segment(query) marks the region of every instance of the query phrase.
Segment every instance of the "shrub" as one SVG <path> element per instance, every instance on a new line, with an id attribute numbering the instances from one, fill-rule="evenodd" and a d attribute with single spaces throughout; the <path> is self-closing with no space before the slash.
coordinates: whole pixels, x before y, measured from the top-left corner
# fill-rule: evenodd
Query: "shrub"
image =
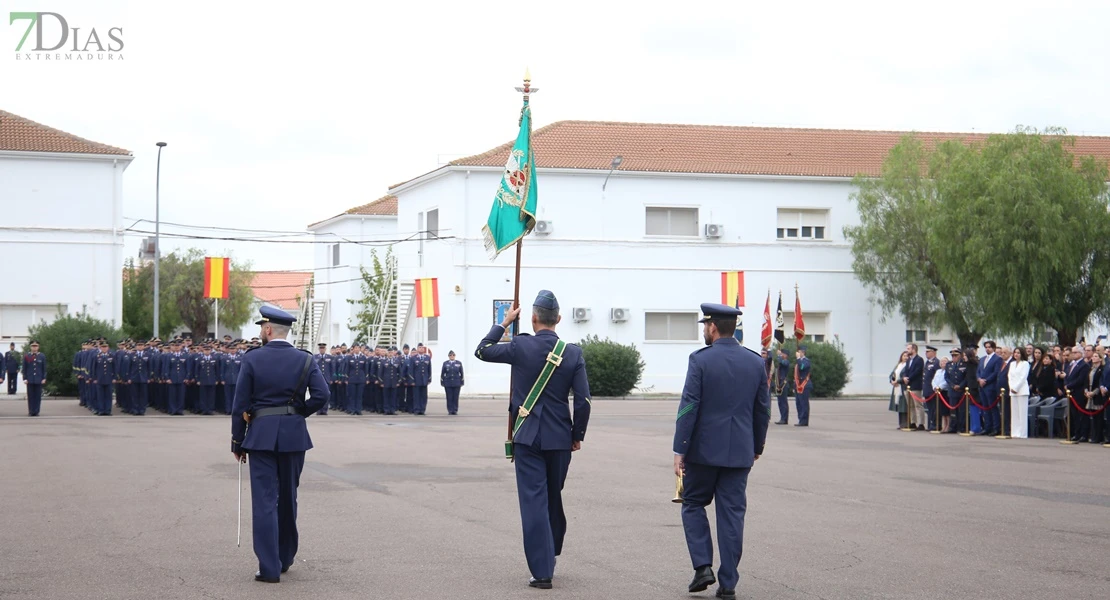
<path id="1" fill-rule="evenodd" d="M 626 396 L 640 381 L 645 365 L 638 350 L 632 345 L 623 345 L 608 339 L 601 340 L 595 335 L 583 339 L 579 344 L 582 350 L 587 372 L 589 386 L 592 395 L 600 397 L 617 397 Z"/>
<path id="2" fill-rule="evenodd" d="M 810 361 L 812 369 L 811 380 L 812 389 L 811 397 L 838 397 L 849 380 L 851 373 L 851 360 L 847 357 L 838 339 L 831 342 L 802 342 L 807 348 L 807 357 Z M 795 351 L 797 347 L 796 341 L 792 339 L 782 345 L 787 351 L 791 359 L 791 378 L 793 371 Z M 776 346 L 772 351 L 778 351 Z"/>
<path id="3" fill-rule="evenodd" d="M 66 396 L 76 395 L 78 390 L 76 378 L 73 372 L 73 357 L 80 350 L 83 342 L 91 338 L 104 337 L 113 344 L 122 337 L 121 331 L 105 321 L 97 320 L 82 312 L 74 316 L 61 314 L 59 308 L 59 316 L 52 324 L 42 322 L 29 328 L 29 338 L 40 343 L 40 352 L 45 355 L 47 363 L 46 389 L 51 395 Z M 30 351 L 29 344 L 22 349 L 25 353 Z"/>

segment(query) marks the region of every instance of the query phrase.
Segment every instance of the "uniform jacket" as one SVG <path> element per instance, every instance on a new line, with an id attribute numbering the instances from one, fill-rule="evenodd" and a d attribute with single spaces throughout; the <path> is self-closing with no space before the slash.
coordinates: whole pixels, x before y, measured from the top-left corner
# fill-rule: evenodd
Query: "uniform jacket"
<path id="1" fill-rule="evenodd" d="M 41 385 L 46 377 L 46 359 L 44 354 L 40 353 L 35 354 L 27 353 L 24 356 L 22 371 L 24 380 L 30 384 Z"/>
<path id="2" fill-rule="evenodd" d="M 311 359 L 309 371 L 299 388 L 295 388 L 303 370 L 305 362 L 311 355 L 294 347 L 284 340 L 273 340 L 259 348 L 253 349 L 244 354 L 236 389 L 232 417 L 232 451 L 247 450 L 286 452 L 307 451 L 313 447 L 307 428 L 306 418 L 326 405 L 330 396 L 328 385 L 315 361 Z M 242 413 L 268 407 L 277 407 L 291 405 L 298 411 L 295 415 L 269 416 L 252 419 L 249 428 Z"/>
<path id="3" fill-rule="evenodd" d="M 212 355 L 207 356 L 203 355 L 198 356 L 194 364 L 194 378 L 199 386 L 215 386 L 220 378 L 220 368 L 218 359 Z"/>
<path id="4" fill-rule="evenodd" d="M 464 376 L 462 363 L 457 360 L 448 360 L 443 363 L 441 368 L 440 385 L 444 387 L 462 387 L 464 384 Z"/>
<path id="5" fill-rule="evenodd" d="M 775 392 L 777 396 L 790 388 L 790 363 L 789 359 L 774 358 L 777 365 L 775 375 L 777 379 L 775 381 Z"/>
<path id="6" fill-rule="evenodd" d="M 432 370 L 431 363 L 431 357 L 428 355 L 413 354 L 410 359 L 410 368 L 409 375 L 411 383 L 416 386 L 426 386 L 430 385 L 432 378 L 431 374 Z"/>
<path id="7" fill-rule="evenodd" d="M 940 360 L 935 357 L 924 361 L 924 372 L 922 384 L 922 393 L 924 397 L 931 396 L 934 390 L 933 380 L 940 368 Z"/>
<path id="8" fill-rule="evenodd" d="M 909 379 L 909 383 L 907 387 L 910 390 L 919 391 L 923 389 L 923 377 L 925 368 L 924 361 L 919 354 L 909 359 L 900 377 Z"/>
<path id="9" fill-rule="evenodd" d="M 377 376 L 381 386 L 384 388 L 396 388 L 401 385 L 402 381 L 401 373 L 403 361 L 402 357 L 384 357 L 379 363 Z"/>
<path id="10" fill-rule="evenodd" d="M 565 347 L 561 364 L 555 368 L 545 388 L 513 439 L 517 443 L 535 447 L 541 450 L 570 450 L 573 441 L 584 441 L 592 406 L 584 359 L 578 346 L 568 343 Z M 523 334 L 515 335 L 509 343 L 499 343 L 505 331 L 500 325 L 495 325 L 481 341 L 475 352 L 477 358 L 485 362 L 511 364 L 511 396 L 508 410 L 510 415 L 517 415 L 528 394 L 540 375 L 548 355 L 554 348 L 559 338 L 553 330 L 542 330 L 533 335 Z M 573 417 L 569 400 L 572 391 L 574 396 Z"/>
<path id="11" fill-rule="evenodd" d="M 164 379 L 171 384 L 182 384 L 187 380 L 191 379 L 190 360 L 187 354 L 180 352 L 168 354 L 164 365 Z"/>
<path id="12" fill-rule="evenodd" d="M 115 379 L 115 358 L 112 352 L 98 353 L 94 360 L 94 366 L 92 375 L 93 381 L 96 385 L 109 385 L 113 383 Z"/>
<path id="13" fill-rule="evenodd" d="M 9 376 L 19 372 L 20 366 L 20 361 L 16 352 L 10 351 L 5 353 L 5 369 Z"/>
<path id="14" fill-rule="evenodd" d="M 116 359 L 116 377 L 118 382 L 123 383 L 131 383 L 132 358 L 133 353 L 127 351 L 117 352 Z"/>
<path id="15" fill-rule="evenodd" d="M 963 394 L 966 377 L 966 364 L 961 360 L 959 361 L 950 361 L 945 369 L 945 379 L 950 391 L 954 391 Z"/>
<path id="16" fill-rule="evenodd" d="M 337 357 L 331 354 L 325 354 L 319 361 L 324 379 L 329 384 L 337 383 L 335 364 Z"/>
<path id="17" fill-rule="evenodd" d="M 224 356 L 221 375 L 221 381 L 227 385 L 235 385 L 241 370 L 242 356 L 241 352 L 236 352 Z"/>
<path id="18" fill-rule="evenodd" d="M 360 353 L 359 354 L 350 356 L 348 368 L 348 378 L 351 384 L 365 384 L 367 381 L 367 376 L 369 364 L 368 358 L 364 355 Z"/>
<path id="19" fill-rule="evenodd" d="M 766 373 L 758 354 L 740 345 L 734 337 L 723 337 L 708 346 L 690 354 L 686 380 L 679 405 L 672 450 L 692 463 L 731 468 L 750 468 L 754 463 L 754 457 L 763 453 L 770 417 L 770 399 Z"/>

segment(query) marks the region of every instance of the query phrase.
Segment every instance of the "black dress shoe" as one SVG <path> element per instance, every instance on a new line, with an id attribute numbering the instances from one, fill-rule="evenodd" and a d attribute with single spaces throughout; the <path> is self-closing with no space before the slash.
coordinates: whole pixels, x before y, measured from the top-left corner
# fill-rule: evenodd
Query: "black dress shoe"
<path id="1" fill-rule="evenodd" d="M 716 582 L 711 566 L 704 566 L 696 570 L 694 578 L 690 584 L 688 590 L 690 593 L 694 593 L 703 591 Z"/>
<path id="2" fill-rule="evenodd" d="M 269 583 L 279 583 L 281 577 L 269 578 L 263 577 L 260 572 L 256 572 L 254 577 L 255 581 Z"/>
<path id="3" fill-rule="evenodd" d="M 773 424 L 779 425 L 783 425 L 788 424 L 788 422 L 784 420 L 781 420 L 777 421 Z"/>
<path id="4" fill-rule="evenodd" d="M 716 595 L 717 598 L 730 599 L 736 599 L 736 594 L 734 589 L 730 589 L 718 588 Z"/>
<path id="5" fill-rule="evenodd" d="M 795 426 L 798 427 L 808 427 L 808 423 L 796 423 Z"/>
<path id="6" fill-rule="evenodd" d="M 540 579 L 534 578 L 530 578 L 529 582 L 529 586 L 534 588 L 543 589 L 552 589 L 552 579 L 548 578 Z"/>
<path id="7" fill-rule="evenodd" d="M 287 572 L 289 570 L 290 566 L 283 566 L 281 570 L 282 575 L 283 574 Z"/>

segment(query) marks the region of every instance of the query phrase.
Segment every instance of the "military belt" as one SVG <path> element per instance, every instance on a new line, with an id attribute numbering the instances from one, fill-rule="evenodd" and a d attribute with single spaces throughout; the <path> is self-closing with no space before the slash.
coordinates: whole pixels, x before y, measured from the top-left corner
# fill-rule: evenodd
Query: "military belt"
<path id="1" fill-rule="evenodd" d="M 267 416 L 277 416 L 298 414 L 295 408 L 287 405 L 287 406 L 261 408 L 252 412 L 252 420 Z"/>

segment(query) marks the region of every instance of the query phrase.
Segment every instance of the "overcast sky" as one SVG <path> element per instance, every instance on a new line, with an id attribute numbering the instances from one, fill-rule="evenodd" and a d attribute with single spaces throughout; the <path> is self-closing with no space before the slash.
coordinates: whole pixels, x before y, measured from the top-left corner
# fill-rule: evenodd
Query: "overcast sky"
<path id="1" fill-rule="evenodd" d="M 660 3 L 659 8 L 636 2 L 391 2 L 375 3 L 316 0 L 310 3 L 21 0 L 2 10 L 57 12 L 85 35 L 94 27 L 106 43 L 108 28 L 123 27 L 123 62 L 52 62 L 16 60 L 14 50 L 26 24 L 0 22 L 0 108 L 89 139 L 126 148 L 136 155 L 124 178 L 124 213 L 130 220 L 154 218 L 155 141 L 167 141 L 162 167 L 162 221 L 190 225 L 295 230 L 386 194 L 389 185 L 415 177 L 455 157 L 482 152 L 514 137 L 520 96 L 514 91 L 527 65 L 540 92 L 532 99 L 536 127 L 563 119 L 906 130 L 1007 131 L 1018 125 L 1060 125 L 1075 133 L 1110 134 L 1108 5 L 1104 2 L 1035 2 L 796 2 L 790 3 L 708 2 Z M 310 245 L 165 240 L 163 250 L 192 245 L 250 260 L 259 269 L 308 269 L 314 265 Z M 213 235 L 218 232 L 166 227 L 164 231 Z M 128 238 L 128 253 L 137 252 L 138 238 Z"/>

